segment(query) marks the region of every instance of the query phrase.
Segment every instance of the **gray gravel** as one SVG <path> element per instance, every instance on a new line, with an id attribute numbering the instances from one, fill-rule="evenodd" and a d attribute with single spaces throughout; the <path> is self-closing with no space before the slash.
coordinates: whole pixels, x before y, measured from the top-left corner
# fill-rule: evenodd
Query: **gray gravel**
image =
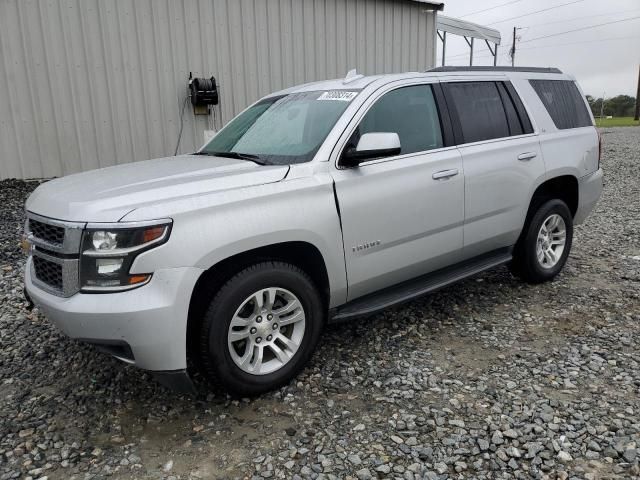
<path id="1" fill-rule="evenodd" d="M 563 274 L 553 283 L 533 287 L 518 282 L 503 268 L 446 289 L 434 295 L 359 322 L 329 328 L 310 366 L 289 386 L 255 400 L 233 401 L 216 392 L 196 399 L 180 396 L 155 385 L 148 375 L 62 336 L 35 310 L 29 311 L 21 297 L 23 260 L 17 244 L 22 225 L 22 204 L 34 184 L 12 181 L 0 182 L 0 480 L 15 478 L 84 479 L 109 477 L 123 479 L 296 478 L 427 478 L 640 478 L 640 128 L 604 130 L 606 189 L 594 215 L 576 231 L 573 253 Z"/>

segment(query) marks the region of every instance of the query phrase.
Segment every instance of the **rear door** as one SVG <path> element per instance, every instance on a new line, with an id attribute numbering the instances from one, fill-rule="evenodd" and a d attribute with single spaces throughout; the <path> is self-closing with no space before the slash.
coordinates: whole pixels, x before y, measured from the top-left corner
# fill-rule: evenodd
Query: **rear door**
<path id="1" fill-rule="evenodd" d="M 545 167 L 537 135 L 533 131 L 531 122 L 519 97 L 509 81 L 472 81 L 448 82 L 442 84 L 450 111 L 456 142 L 461 153 L 465 174 L 465 208 L 463 257 L 467 258 L 515 244 L 523 226 L 534 186 L 539 178 L 545 175 Z"/>
<path id="2" fill-rule="evenodd" d="M 446 131 L 442 130 L 443 119 L 439 113 L 448 114 L 438 110 L 435 97 L 443 97 L 439 85 L 417 84 L 389 87 L 373 95 L 355 118 L 338 145 L 337 167 L 332 171 L 341 218 L 350 300 L 447 265 L 457 261 L 462 249 L 462 227 L 464 215 L 464 175 L 460 153 L 453 144 L 449 122 Z M 355 168 L 345 168 L 340 165 L 339 154 L 356 143 L 362 134 L 372 132 L 395 132 L 399 136 L 402 150 L 399 155 L 366 161 Z"/>

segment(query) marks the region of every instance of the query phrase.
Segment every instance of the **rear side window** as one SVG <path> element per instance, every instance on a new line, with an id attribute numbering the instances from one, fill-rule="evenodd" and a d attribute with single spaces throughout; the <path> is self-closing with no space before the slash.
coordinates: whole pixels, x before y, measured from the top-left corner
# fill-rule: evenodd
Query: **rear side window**
<path id="1" fill-rule="evenodd" d="M 458 82 L 444 85 L 447 92 L 447 101 L 450 109 L 453 109 L 459 122 L 462 139 L 457 139 L 458 143 L 468 143 L 510 136 L 510 130 L 506 112 L 497 86 L 495 82 Z"/>
<path id="2" fill-rule="evenodd" d="M 538 95 L 552 119 L 555 125 L 559 129 L 567 129 L 591 126 L 593 125 L 584 100 L 574 82 L 566 80 L 529 80 L 530 83 Z"/>

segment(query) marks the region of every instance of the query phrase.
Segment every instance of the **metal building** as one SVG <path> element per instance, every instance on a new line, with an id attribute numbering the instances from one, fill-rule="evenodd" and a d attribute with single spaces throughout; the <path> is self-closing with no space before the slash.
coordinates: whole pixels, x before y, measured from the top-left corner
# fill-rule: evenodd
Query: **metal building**
<path id="1" fill-rule="evenodd" d="M 176 146 L 182 108 L 186 100 L 189 71 L 200 77 L 214 76 L 219 84 L 220 105 L 213 107 L 214 115 L 195 116 L 189 102 L 184 110 L 184 129 L 179 152 L 193 151 L 203 143 L 203 130 L 217 128 L 259 97 L 284 87 L 316 80 L 341 77 L 352 67 L 365 74 L 420 70 L 434 66 L 436 55 L 436 11 L 442 8 L 442 3 L 428 0 L 0 0 L 0 178 L 47 178 L 132 161 L 172 155 Z"/>

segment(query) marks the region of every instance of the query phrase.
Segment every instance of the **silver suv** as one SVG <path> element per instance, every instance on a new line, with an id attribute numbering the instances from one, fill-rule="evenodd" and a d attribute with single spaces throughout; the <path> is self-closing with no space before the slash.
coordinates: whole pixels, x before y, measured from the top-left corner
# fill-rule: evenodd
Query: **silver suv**
<path id="1" fill-rule="evenodd" d="M 598 201 L 602 188 L 598 134 L 586 101 L 574 79 L 555 69 L 458 68 L 448 67 L 425 72 L 375 76 L 348 75 L 345 79 L 306 84 L 269 95 L 244 110 L 197 153 L 122 165 L 74 175 L 44 183 L 28 198 L 25 242 L 29 250 L 25 283 L 29 296 L 66 335 L 94 344 L 123 361 L 153 372 L 158 380 L 179 389 L 193 388 L 186 372 L 188 356 L 214 382 L 236 394 L 253 395 L 272 389 L 292 379 L 311 357 L 325 323 L 365 315 L 421 295 L 496 266 L 508 264 L 514 274 L 531 283 L 553 280 L 565 264 L 571 247 L 573 226 L 583 221 Z"/>

